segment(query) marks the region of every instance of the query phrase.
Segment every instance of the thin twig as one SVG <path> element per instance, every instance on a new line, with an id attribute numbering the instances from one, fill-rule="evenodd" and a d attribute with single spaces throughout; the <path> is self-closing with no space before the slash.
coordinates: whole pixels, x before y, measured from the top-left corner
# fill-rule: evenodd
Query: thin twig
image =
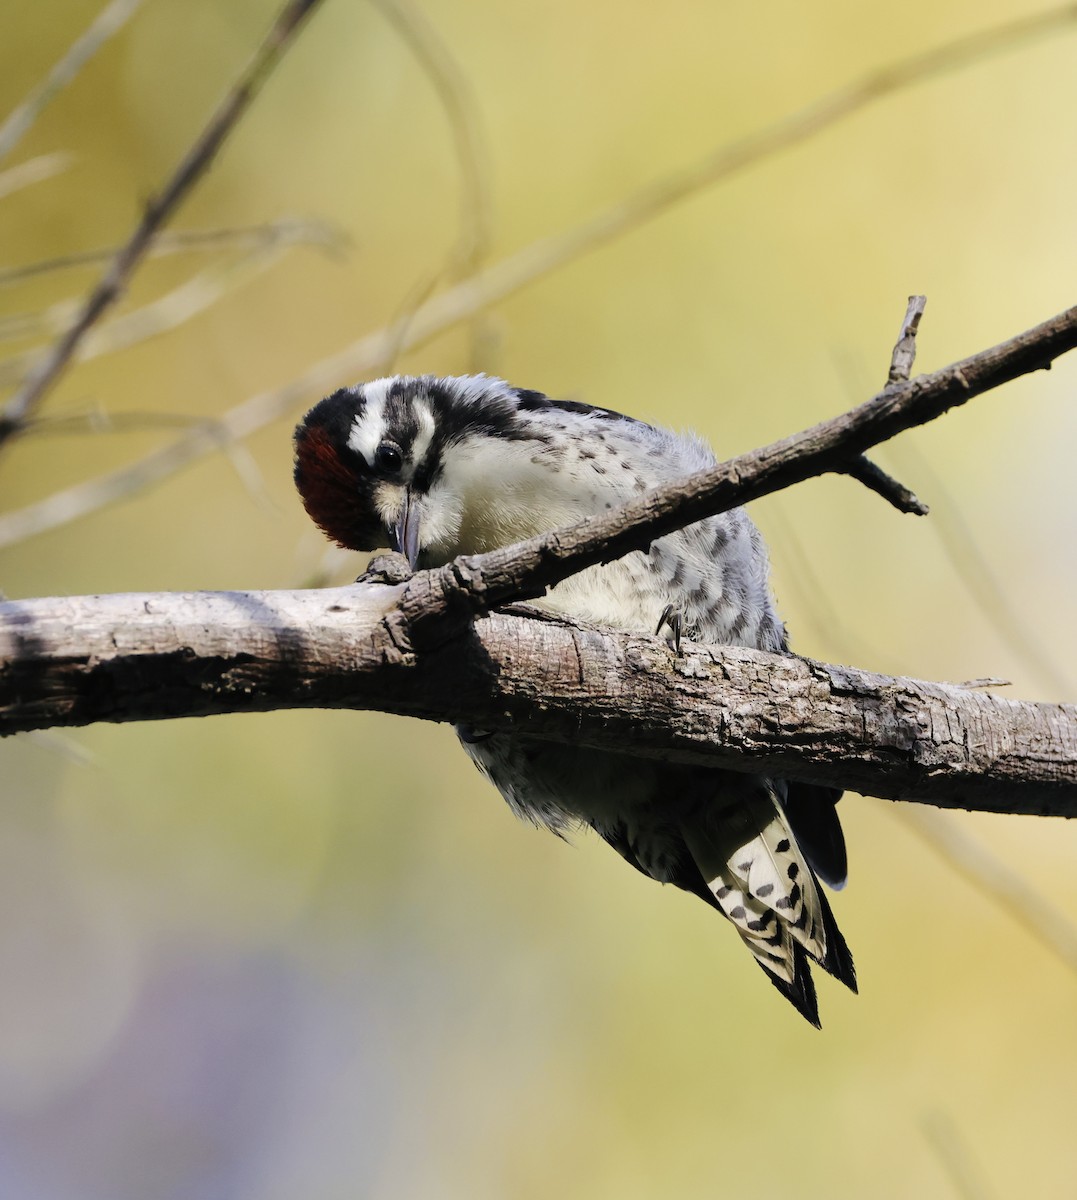
<path id="1" fill-rule="evenodd" d="M 69 313 L 73 310 L 70 301 L 62 301 L 43 310 L 32 312 L 19 312 L 0 318 L 0 342 L 22 340 L 43 335 L 54 328 L 62 313 Z M 9 358 L 0 364 L 1 372 L 15 360 Z"/>
<path id="2" fill-rule="evenodd" d="M 75 41 L 66 53 L 52 68 L 41 83 L 31 91 L 0 127 L 0 161 L 7 157 L 30 128 L 46 105 L 64 88 L 70 83 L 81 69 L 100 47 L 123 27 L 141 4 L 143 0 L 113 0 L 98 15 L 82 36 Z"/>
<path id="3" fill-rule="evenodd" d="M 930 509 L 915 494 L 873 462 L 861 455 L 852 460 L 843 468 L 843 472 L 878 494 L 903 513 L 921 516 L 927 515 Z M 916 295 L 909 298 L 899 337 L 892 353 L 888 384 L 908 382 L 916 351 L 915 335 L 926 303 L 926 296 Z"/>
<path id="4" fill-rule="evenodd" d="M 125 467 L 54 493 L 35 503 L 0 516 L 0 549 L 82 518 L 111 504 L 126 499 L 171 476 L 190 464 L 256 432 L 276 417 L 289 413 L 315 393 L 330 390 L 341 376 L 338 359 L 334 358 L 322 362 L 289 385 L 253 396 L 210 425 L 200 422 L 168 444 Z"/>
<path id="5" fill-rule="evenodd" d="M 205 422 L 205 418 L 195 414 L 133 410 L 113 412 L 96 403 L 89 406 L 62 413 L 52 413 L 32 418 L 24 428 L 23 436 L 77 435 L 90 434 L 96 435 L 117 434 L 165 429 L 187 429 Z"/>
<path id="6" fill-rule="evenodd" d="M 243 248 L 281 243 L 317 246 L 332 255 L 339 255 L 347 241 L 342 232 L 319 220 L 294 217 L 285 217 L 268 223 L 246 227 L 200 230 L 162 231 L 155 238 L 146 255 L 150 259 L 178 254 L 225 248 Z M 30 263 L 22 266 L 0 269 L 0 287 L 9 287 L 43 275 L 102 264 L 115 257 L 119 249 L 115 246 L 89 250 Z"/>
<path id="7" fill-rule="evenodd" d="M 754 133 L 716 150 L 679 172 L 672 172 L 574 228 L 535 244 L 501 267 L 525 276 L 524 283 L 562 266 L 657 217 L 687 197 L 773 155 L 809 139 L 876 102 L 903 89 L 1013 48 L 1018 43 L 1041 37 L 1068 26 L 1077 26 L 1077 5 L 1072 2 L 954 40 L 874 70 Z M 524 255 L 539 261 L 525 270 Z"/>
<path id="8" fill-rule="evenodd" d="M 241 116 L 256 97 L 298 31 L 320 0 L 288 0 L 267 36 L 181 162 L 162 192 L 150 201 L 136 229 L 85 302 L 79 315 L 37 369 L 33 370 L 0 416 L 0 445 L 13 435 L 62 374 L 89 330 L 122 293 L 133 272 L 147 252 L 158 229 L 170 218 L 212 161 Z"/>
<path id="9" fill-rule="evenodd" d="M 981 894 L 998 905 L 1028 933 L 1072 971 L 1077 972 L 1077 926 L 1055 905 L 1003 860 L 970 837 L 946 815 L 915 806 L 900 806 L 892 810 L 897 817 L 916 833 L 953 869 Z M 981 679 L 950 686 L 971 689 L 1004 686 L 1007 680 Z"/>
<path id="10" fill-rule="evenodd" d="M 822 649 L 818 654 L 831 661 L 854 662 L 874 670 L 894 672 L 899 669 L 899 663 L 891 650 L 872 643 L 857 630 L 847 613 L 841 613 L 832 601 L 834 590 L 832 582 L 821 576 L 815 557 L 804 545 L 802 527 L 795 530 L 786 514 L 786 507 L 781 496 L 773 498 L 763 513 L 758 510 L 752 515 L 765 531 L 765 540 L 772 552 L 772 569 L 777 577 L 775 585 L 784 612 L 790 608 L 812 627 Z M 803 649 L 800 624 L 787 621 L 791 643 Z M 785 602 L 791 594 L 795 597 L 789 606 Z"/>
<path id="11" fill-rule="evenodd" d="M 281 508 L 274 498 L 261 468 L 255 456 L 245 444 L 232 441 L 222 445 L 222 452 L 245 491 L 256 506 L 264 512 L 276 516 L 281 515 Z"/>
<path id="12" fill-rule="evenodd" d="M 1077 347 L 1077 310 L 1077 306 L 1012 339 L 936 372 L 885 389 L 876 396 L 847 413 L 736 459 L 647 493 L 620 508 L 513 546 L 473 557 L 462 558 L 442 569 L 442 588 L 463 587 L 480 609 L 512 600 L 530 598 L 583 569 L 647 547 L 656 538 L 711 515 L 825 472 L 843 472 L 851 458 L 907 429 L 927 423 L 948 410 L 1021 375 L 1049 366 L 1055 358 Z"/>
<path id="13" fill-rule="evenodd" d="M 916 353 L 916 335 L 920 321 L 926 306 L 926 295 L 914 295 L 909 297 L 908 305 L 899 336 L 893 351 L 887 383 L 895 384 L 905 382 L 909 379 Z"/>
<path id="14" fill-rule="evenodd" d="M 887 473 L 873 461 L 861 456 L 842 466 L 841 472 L 856 480 L 885 499 L 901 512 L 912 515 L 924 516 L 930 512 L 929 507 L 918 498 L 913 492 Z"/>
<path id="15" fill-rule="evenodd" d="M 487 255 L 492 234 L 492 192 L 487 151 L 481 121 L 468 76 L 425 13 L 407 0 L 371 0 L 411 50 L 440 102 L 452 135 L 461 183 L 459 235 L 453 251 L 450 276 L 473 273 Z"/>

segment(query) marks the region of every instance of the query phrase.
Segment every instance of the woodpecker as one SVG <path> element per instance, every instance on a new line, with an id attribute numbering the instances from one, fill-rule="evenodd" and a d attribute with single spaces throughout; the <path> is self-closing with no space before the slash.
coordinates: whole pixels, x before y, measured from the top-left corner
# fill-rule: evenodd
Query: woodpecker
<path id="1" fill-rule="evenodd" d="M 295 433 L 295 482 L 307 513 L 330 539 L 351 550 L 371 550 L 390 545 L 418 569 L 442 565 L 458 555 L 487 552 L 614 507 L 658 485 L 713 466 L 716 458 L 701 440 L 584 403 L 561 401 L 482 375 L 460 377 L 396 376 L 338 390 L 311 409 Z M 558 833 L 580 826 L 592 828 L 641 873 L 696 895 L 726 917 L 776 988 L 817 1028 L 820 1020 L 809 959 L 856 992 L 854 964 L 819 881 L 840 889 L 846 880 L 846 849 L 835 806 L 841 792 L 814 785 L 694 765 L 663 762 L 532 738 L 521 732 L 485 732 L 461 726 L 456 731 L 466 751 L 520 817 Z M 734 509 L 655 540 L 649 549 L 583 571 L 552 588 L 537 604 L 566 617 L 634 633 L 661 634 L 700 642 L 741 645 L 784 654 L 788 644 L 770 592 L 768 555 L 760 534 L 743 509 Z"/>

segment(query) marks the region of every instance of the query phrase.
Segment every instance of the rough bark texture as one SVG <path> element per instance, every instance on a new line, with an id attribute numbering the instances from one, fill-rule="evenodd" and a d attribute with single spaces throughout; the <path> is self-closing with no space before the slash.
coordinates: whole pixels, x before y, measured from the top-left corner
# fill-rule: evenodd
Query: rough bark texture
<path id="1" fill-rule="evenodd" d="M 685 644 L 679 658 L 661 641 L 570 625 L 533 614 L 502 612 L 446 627 L 440 639 L 408 618 L 409 586 L 369 584 L 314 591 L 119 595 L 10 602 L 0 605 L 0 731 L 298 707 L 373 709 L 494 729 L 526 722 L 529 733 L 654 756 L 704 760 L 734 768 L 769 771 L 892 798 L 992 811 L 1077 816 L 1077 707 L 1021 702 L 952 686 L 924 683 L 749 650 Z M 415 628 L 423 631 L 422 650 L 412 641 Z"/>

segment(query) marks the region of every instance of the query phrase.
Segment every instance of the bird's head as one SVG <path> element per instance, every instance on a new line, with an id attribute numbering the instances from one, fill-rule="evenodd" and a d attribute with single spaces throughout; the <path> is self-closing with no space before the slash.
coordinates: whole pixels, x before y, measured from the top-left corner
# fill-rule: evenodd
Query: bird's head
<path id="1" fill-rule="evenodd" d="M 557 522 L 564 514 L 549 516 L 537 512 L 527 480 L 535 475 L 543 456 L 552 454 L 548 428 L 536 417 L 557 405 L 540 393 L 523 391 L 486 376 L 444 378 L 397 376 L 339 390 L 314 406 L 295 432 L 295 482 L 309 517 L 334 541 L 348 549 L 370 550 L 389 545 L 406 556 L 412 566 L 446 561 L 458 553 L 504 545 Z"/>

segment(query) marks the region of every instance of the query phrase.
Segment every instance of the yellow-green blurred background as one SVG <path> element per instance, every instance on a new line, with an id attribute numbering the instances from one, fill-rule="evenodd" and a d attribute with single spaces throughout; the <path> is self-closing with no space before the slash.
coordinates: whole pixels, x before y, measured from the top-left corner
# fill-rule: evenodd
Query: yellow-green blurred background
<path id="1" fill-rule="evenodd" d="M 834 904 L 859 966 L 861 997 L 821 981 L 822 1033 L 809 1029 L 765 982 L 730 931 L 699 903 L 649 884 L 593 838 L 569 846 L 519 825 L 458 751 L 449 729 L 370 714 L 303 712 L 101 728 L 13 740 L 0 747 L 0 1194 L 27 1200 L 433 1198 L 1071 1196 L 1077 1193 L 1077 977 L 991 898 L 968 884 L 903 822 L 900 806 L 854 796 L 842 802 L 852 881 Z M 1042 320 L 1077 299 L 1077 27 L 906 89 L 527 288 L 482 321 L 399 358 L 391 369 L 456 373 L 480 366 L 520 384 L 702 432 L 723 455 L 747 450 L 851 406 L 881 385 L 907 294 L 928 293 L 918 368 L 933 369 Z M 107 433 L 61 423 L 20 440 L 0 461 L 3 509 L 12 510 L 136 459 L 177 435 L 146 420 L 215 416 L 393 320 L 444 265 L 461 225 L 461 174 L 445 109 L 413 51 L 381 10 L 355 0 L 327 0 L 173 226 L 192 230 L 253 225 L 292 215 L 328 222 L 348 239 L 342 254 L 297 245 L 173 330 L 79 365 L 48 400 L 45 417 L 137 412 L 135 427 Z M 909 0 L 899 8 L 855 2 L 507 4 L 492 0 L 416 0 L 462 76 L 482 139 L 481 177 L 491 202 L 489 262 L 582 220 L 650 181 L 878 66 L 1039 8 L 1016 0 Z M 907 435 L 877 456 L 934 507 L 930 519 L 904 518 L 849 480 L 818 480 L 754 506 L 773 550 L 776 591 L 798 649 L 824 659 L 939 680 L 1001 675 L 1021 697 L 1072 699 L 1075 661 L 1077 358 Z M 75 155 L 64 172 L 0 200 L 0 265 L 18 265 L 122 241 L 272 19 L 272 0 L 151 0 L 41 117 L 7 166 L 60 149 Z M 327 556 L 290 490 L 290 418 L 126 500 L 3 552 L 0 585 L 9 596 L 132 590 L 288 587 L 355 575 L 362 560 Z M 960 816 L 952 820 L 1077 921 L 1077 830 L 1058 821 Z M 94 0 L 3 0 L 0 113 L 11 109 L 97 13 Z M 153 260 L 137 275 L 127 310 L 242 258 L 236 247 Z M 39 312 L 86 289 L 96 273 L 83 268 L 0 289 L 0 318 Z M 960 1191 L 961 1158 L 986 1189 Z"/>

